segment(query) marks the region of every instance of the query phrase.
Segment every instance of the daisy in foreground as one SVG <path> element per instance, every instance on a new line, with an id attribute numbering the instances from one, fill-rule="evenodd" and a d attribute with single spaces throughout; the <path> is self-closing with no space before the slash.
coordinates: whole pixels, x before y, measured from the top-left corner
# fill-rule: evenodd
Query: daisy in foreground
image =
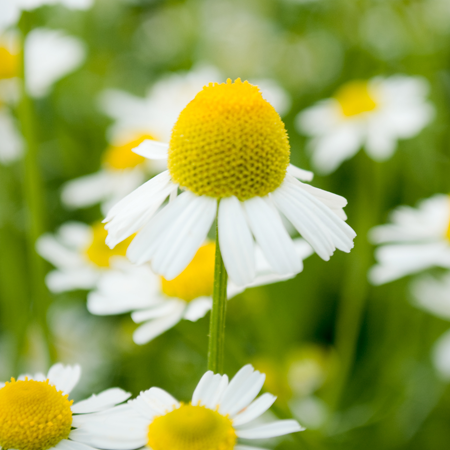
<path id="1" fill-rule="evenodd" d="M 384 244 L 376 250 L 375 255 L 378 263 L 370 269 L 368 276 L 371 283 L 376 285 L 383 284 L 426 269 L 434 267 L 450 268 L 450 196 L 439 194 L 428 199 L 420 201 L 417 207 L 401 206 L 392 212 L 390 218 L 392 223 L 375 227 L 369 233 L 369 239 L 375 244 Z"/>
<path id="2" fill-rule="evenodd" d="M 115 266 L 100 277 L 96 289 L 88 295 L 88 309 L 92 314 L 103 315 L 119 314 L 131 311 L 133 321 L 143 324 L 134 332 L 133 339 L 138 344 L 144 344 L 176 325 L 182 319 L 196 321 L 205 315 L 212 307 L 212 300 L 214 280 L 214 268 L 215 244 L 210 242 L 201 246 L 192 260 L 183 272 L 174 279 L 169 281 L 162 277 L 153 273 L 148 264 L 137 266 L 131 265 L 124 258 L 116 262 Z M 293 276 L 280 276 L 272 271 L 259 248 L 256 248 L 256 277 L 251 286 L 263 285 L 280 281 Z M 294 245 L 300 262 L 313 253 L 311 247 L 302 239 L 294 239 Z M 229 281 L 227 298 L 231 298 L 244 290 L 243 286 L 239 287 Z"/>
<path id="3" fill-rule="evenodd" d="M 127 255 L 132 262 L 139 264 L 149 261 L 154 272 L 171 281 L 184 270 L 205 240 L 217 214 L 219 244 L 226 269 L 231 279 L 236 285 L 243 286 L 252 282 L 256 274 L 254 237 L 271 268 L 278 274 L 294 274 L 301 271 L 302 263 L 295 250 L 295 246 L 282 221 L 280 212 L 289 220 L 320 257 L 328 261 L 336 248 L 349 253 L 353 245 L 354 231 L 346 224 L 343 209 L 347 202 L 340 196 L 309 186 L 298 180 L 311 180 L 312 174 L 289 164 L 290 148 L 285 127 L 276 111 L 263 97 L 257 87 L 237 79 L 234 83 L 230 80 L 223 84 L 212 83 L 204 87 L 181 113 L 173 129 L 169 145 L 146 140 L 133 151 L 151 159 L 168 158 L 168 169 L 138 188 L 111 209 L 106 218 L 108 234 L 106 242 L 111 248 L 134 233 L 139 232 L 128 248 Z M 169 196 L 169 204 L 162 205 Z"/>
<path id="4" fill-rule="evenodd" d="M 367 153 L 373 160 L 382 161 L 391 157 L 397 145 L 397 140 L 411 138 L 420 132 L 433 118 L 434 108 L 426 99 L 428 84 L 426 80 L 418 77 L 397 76 L 387 78 L 377 77 L 367 81 L 352 81 L 341 86 L 331 99 L 324 100 L 301 112 L 297 117 L 297 127 L 300 132 L 313 138 L 309 146 L 312 156 L 312 162 L 317 170 L 325 174 L 330 173 L 337 169 L 343 161 L 352 158 L 363 145 Z"/>
<path id="5" fill-rule="evenodd" d="M 114 432 L 113 428 L 108 426 L 107 422 L 95 422 L 96 413 L 100 411 L 104 413 L 128 399 L 130 394 L 118 388 L 113 388 L 74 404 L 68 397 L 80 378 L 81 370 L 79 366 L 65 366 L 61 364 L 55 364 L 50 369 L 47 375 L 41 374 L 22 376 L 5 383 L 0 383 L 0 449 L 29 450 L 45 450 L 49 449 L 68 450 L 91 450 L 99 448 L 110 448 L 119 449 L 132 448 L 132 443 L 128 447 L 117 441 L 111 447 L 111 440 L 107 435 Z M 100 434 L 94 430 L 101 430 Z"/>
<path id="6" fill-rule="evenodd" d="M 111 415 L 111 420 L 123 426 L 133 423 L 138 431 L 133 435 L 140 444 L 154 450 L 264 450 L 260 447 L 241 445 L 240 440 L 265 439 L 301 431 L 304 429 L 294 420 L 284 420 L 252 426 L 248 425 L 267 411 L 277 398 L 267 392 L 255 400 L 264 383 L 265 375 L 253 369 L 250 364 L 242 368 L 229 383 L 227 376 L 215 374 L 210 371 L 206 372 L 195 389 L 191 402 L 187 403 L 179 402 L 166 392 L 158 388 L 152 388 L 142 393 L 134 400 L 128 402 L 132 410 L 127 414 L 118 411 L 117 416 Z"/>

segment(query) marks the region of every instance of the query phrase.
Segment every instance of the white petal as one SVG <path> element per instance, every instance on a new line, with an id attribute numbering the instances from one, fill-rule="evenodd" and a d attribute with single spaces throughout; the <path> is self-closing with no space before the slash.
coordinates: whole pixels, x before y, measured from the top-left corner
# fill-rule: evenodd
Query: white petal
<path id="1" fill-rule="evenodd" d="M 251 403 L 260 391 L 265 381 L 265 375 L 260 373 L 259 371 L 255 371 L 251 365 L 247 365 L 242 368 L 231 381 L 223 395 L 220 405 L 219 412 L 222 414 L 228 414 L 232 417 Z"/>
<path id="2" fill-rule="evenodd" d="M 189 320 L 194 322 L 201 318 L 205 316 L 205 315 L 212 307 L 212 297 L 199 297 L 188 304 L 185 310 L 184 315 L 184 319 Z"/>
<path id="3" fill-rule="evenodd" d="M 235 284 L 241 286 L 249 283 L 255 278 L 255 267 L 254 244 L 253 238 L 249 228 L 242 203 L 235 196 L 221 199 L 219 206 L 218 221 L 219 235 L 219 242 L 222 255 L 228 274 Z"/>
<path id="4" fill-rule="evenodd" d="M 81 368 L 79 365 L 69 366 L 65 366 L 61 363 L 57 363 L 52 366 L 49 370 L 47 377 L 51 384 L 55 385 L 56 389 L 63 391 L 64 394 L 69 394 L 78 382 L 81 375 Z"/>
<path id="5" fill-rule="evenodd" d="M 150 407 L 160 415 L 162 415 L 175 409 L 180 407 L 180 403 L 173 397 L 165 391 L 159 388 L 153 387 L 146 391 L 141 393 L 140 395 Z"/>
<path id="6" fill-rule="evenodd" d="M 137 154 L 149 159 L 168 159 L 168 154 L 169 144 L 159 142 L 152 140 L 145 140 L 135 148 L 132 151 Z"/>
<path id="7" fill-rule="evenodd" d="M 138 264 L 151 260 L 151 265 L 154 272 L 162 275 L 169 280 L 173 279 L 183 271 L 192 259 L 200 246 L 204 241 L 215 217 L 217 202 L 214 198 L 203 196 L 199 197 L 187 191 L 179 196 L 156 215 L 154 219 L 138 234 L 128 249 L 127 254 L 130 260 Z"/>
<path id="8" fill-rule="evenodd" d="M 192 399 L 192 404 L 196 405 L 198 404 L 206 406 L 207 408 L 214 409 L 218 406 L 221 397 L 228 385 L 228 378 L 226 375 L 214 374 L 209 370 L 201 379 L 194 392 Z"/>
<path id="9" fill-rule="evenodd" d="M 314 173 L 310 171 L 305 170 L 291 164 L 288 165 L 287 171 L 289 174 L 297 178 L 302 181 L 312 181 L 314 176 Z"/>
<path id="10" fill-rule="evenodd" d="M 179 300 L 175 299 L 170 300 L 166 299 L 157 304 L 150 308 L 133 312 L 131 316 L 133 321 L 136 323 L 140 323 L 146 321 L 171 315 L 179 310 L 181 306 L 180 303 L 181 303 L 184 310 L 185 306 L 185 303 Z"/>
<path id="11" fill-rule="evenodd" d="M 150 322 L 146 323 L 141 326 L 134 332 L 133 337 L 134 342 L 141 345 L 146 343 L 171 328 L 179 322 L 182 318 L 184 309 L 184 305 L 180 302 L 173 314 L 157 319 L 155 319 Z"/>
<path id="12" fill-rule="evenodd" d="M 69 207 L 75 208 L 91 206 L 107 199 L 111 193 L 112 189 L 111 184 L 112 180 L 110 172 L 101 169 L 100 171 L 71 180 L 64 184 L 63 189 L 61 194 L 61 198 L 64 204 Z"/>
<path id="13" fill-rule="evenodd" d="M 171 192 L 176 187 L 171 181 L 169 171 L 161 173 L 142 185 L 111 208 L 104 222 L 109 222 L 105 227 L 109 232 L 106 241 L 107 245 L 112 248 L 120 242 L 137 231 L 148 222 Z"/>
<path id="14" fill-rule="evenodd" d="M 267 424 L 266 424 L 253 428 L 242 430 L 237 430 L 237 436 L 241 438 L 248 439 L 262 439 L 275 437 L 301 431 L 305 429 L 299 425 L 297 421 L 293 420 L 283 420 Z"/>
<path id="15" fill-rule="evenodd" d="M 0 163 L 6 165 L 15 161 L 23 155 L 23 139 L 17 128 L 15 121 L 11 115 L 7 113 L 6 108 L 0 108 L 0 134 L 1 138 L 0 143 Z"/>
<path id="16" fill-rule="evenodd" d="M 71 409 L 73 413 L 90 413 L 100 411 L 111 407 L 123 402 L 129 398 L 131 394 L 126 392 L 119 388 L 111 388 L 97 395 L 93 395 L 89 398 L 85 400 L 79 402 L 73 405 Z"/>
<path id="17" fill-rule="evenodd" d="M 77 68 L 83 61 L 86 53 L 84 43 L 78 39 L 70 36 L 65 35 L 62 31 L 52 30 L 41 28 L 34 28 L 27 36 L 25 43 L 25 62 L 27 89 L 32 96 L 39 97 L 47 95 L 53 83 L 65 75 Z"/>
<path id="18" fill-rule="evenodd" d="M 247 423 L 255 419 L 260 416 L 270 408 L 277 398 L 269 393 L 265 393 L 246 408 L 243 411 L 233 418 L 233 426 L 239 426 Z"/>
<path id="19" fill-rule="evenodd" d="M 297 273 L 301 271 L 303 266 L 301 260 L 296 253 L 294 247 L 292 240 L 286 230 L 277 211 L 269 202 L 268 198 L 255 197 L 242 203 L 247 214 L 251 230 L 269 263 L 276 272 L 281 274 L 288 273 Z"/>
<path id="20" fill-rule="evenodd" d="M 84 264 L 84 260 L 78 252 L 64 245 L 52 235 L 47 233 L 38 238 L 36 242 L 36 249 L 39 254 L 57 268 L 70 268 L 79 267 Z"/>

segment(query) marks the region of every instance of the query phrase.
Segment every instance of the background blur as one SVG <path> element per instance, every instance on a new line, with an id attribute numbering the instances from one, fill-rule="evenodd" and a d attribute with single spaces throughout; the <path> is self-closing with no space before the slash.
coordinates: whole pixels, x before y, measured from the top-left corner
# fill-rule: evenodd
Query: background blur
<path id="1" fill-rule="evenodd" d="M 449 328 L 449 323 L 413 307 L 405 278 L 376 288 L 367 283 L 367 270 L 373 263 L 373 248 L 366 239 L 369 228 L 387 221 L 388 211 L 401 204 L 414 205 L 419 199 L 450 191 L 450 2 L 443 0 L 96 0 L 91 9 L 82 11 L 47 5 L 26 14 L 29 26 L 61 29 L 85 42 L 88 57 L 78 69 L 57 82 L 48 96 L 34 100 L 37 153 L 44 191 L 41 213 L 45 231 L 53 232 L 68 219 L 91 223 L 103 218 L 99 206 L 70 210 L 61 203 L 61 186 L 67 181 L 98 170 L 107 144 L 106 130 L 112 121 L 99 109 L 99 95 L 105 88 L 115 88 L 143 97 L 152 84 L 172 72 L 185 71 L 202 64 L 216 67 L 227 78 L 272 79 L 286 90 L 292 103 L 284 118 L 292 148 L 291 162 L 305 169 L 311 169 L 304 138 L 295 130 L 295 117 L 301 110 L 333 94 L 345 81 L 397 74 L 425 76 L 431 86 L 430 99 L 436 107 L 436 119 L 415 138 L 399 142 L 395 155 L 385 163 L 374 162 L 362 151 L 327 177 L 316 176 L 312 185 L 346 196 L 348 221 L 358 234 L 351 254 L 337 252 L 328 263 L 313 255 L 305 261 L 304 271 L 291 281 L 248 290 L 229 302 L 226 342 L 226 373 L 232 375 L 248 361 L 269 375 L 265 388 L 280 397 L 274 412 L 280 417 L 294 416 L 309 430 L 273 443 L 275 449 L 370 449 L 447 450 L 450 439 L 450 391 L 446 380 L 436 373 L 429 354 L 435 341 Z M 83 365 L 82 394 L 117 385 L 134 393 L 157 385 L 186 401 L 205 370 L 209 315 L 195 323 L 184 321 L 148 344 L 138 347 L 130 337 L 136 326 L 128 315 L 103 317 L 92 316 L 85 310 L 86 290 L 50 296 L 43 288 L 36 307 L 36 286 L 44 283 L 32 275 L 33 251 L 26 233 L 30 220 L 23 192 L 28 174 L 20 160 L 8 166 L 0 166 L 0 380 L 35 370 L 47 370 L 49 362 L 44 335 L 49 334 L 54 359 Z M 50 329 L 43 332 L 45 319 Z"/>

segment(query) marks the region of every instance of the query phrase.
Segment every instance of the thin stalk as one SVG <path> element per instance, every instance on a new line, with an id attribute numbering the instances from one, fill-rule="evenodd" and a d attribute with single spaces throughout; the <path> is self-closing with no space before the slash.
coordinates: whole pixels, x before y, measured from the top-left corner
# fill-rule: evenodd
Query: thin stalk
<path id="1" fill-rule="evenodd" d="M 227 274 L 220 251 L 219 238 L 218 221 L 216 218 L 216 239 L 215 262 L 213 298 L 213 302 L 210 319 L 209 345 L 208 352 L 208 369 L 216 373 L 223 373 L 224 363 L 224 350 L 225 330 L 227 299 Z"/>
<path id="2" fill-rule="evenodd" d="M 24 179 L 23 184 L 25 201 L 27 206 L 27 230 L 28 252 L 30 275 L 30 282 L 34 314 L 42 330 L 48 351 L 49 360 L 54 360 L 55 352 L 52 343 L 51 334 L 47 322 L 47 312 L 50 302 L 50 296 L 44 282 L 45 274 L 45 262 L 37 253 L 35 248 L 37 239 L 45 232 L 45 207 L 43 183 L 39 167 L 38 155 L 37 126 L 33 103 L 26 90 L 25 57 L 24 45 L 26 36 L 31 29 L 31 20 L 30 13 L 23 12 L 20 23 L 22 34 L 22 49 L 20 81 L 21 91 L 21 99 L 18 109 L 18 114 L 26 148 L 23 160 Z"/>

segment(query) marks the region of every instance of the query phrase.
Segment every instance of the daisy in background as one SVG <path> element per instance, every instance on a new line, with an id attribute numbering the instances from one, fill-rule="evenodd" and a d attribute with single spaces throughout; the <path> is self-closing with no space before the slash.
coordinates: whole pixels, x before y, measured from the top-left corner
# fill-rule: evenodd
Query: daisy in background
<path id="1" fill-rule="evenodd" d="M 61 31 L 40 28 L 32 31 L 28 34 L 25 43 L 25 66 L 26 88 L 29 94 L 34 97 L 41 97 L 47 95 L 56 81 L 75 69 L 81 64 L 85 56 L 84 45 L 76 38 L 67 35 Z M 20 87 L 18 78 L 20 74 L 20 47 L 17 35 L 11 31 L 0 36 L 0 163 L 8 164 L 21 157 L 23 150 L 23 140 L 11 110 L 20 99 Z"/>
<path id="2" fill-rule="evenodd" d="M 112 269 L 112 262 L 125 257 L 129 239 L 123 242 L 113 250 L 106 246 L 105 241 L 107 233 L 101 223 L 96 223 L 91 226 L 77 222 L 68 222 L 60 227 L 56 235 L 45 234 L 38 239 L 36 245 L 38 253 L 45 259 L 54 265 L 57 269 L 49 273 L 46 278 L 46 283 L 51 292 L 58 293 L 78 289 L 93 289 L 97 284 L 102 274 Z"/>
<path id="3" fill-rule="evenodd" d="M 81 372 L 80 366 L 64 366 L 60 364 L 54 364 L 50 369 L 47 375 L 40 373 L 33 375 L 21 375 L 16 381 L 13 377 L 10 382 L 0 383 L 0 449 L 31 450 L 44 450 L 48 449 L 67 450 L 91 450 L 99 448 L 121 449 L 134 448 L 131 438 L 129 446 L 123 444 L 128 441 L 117 439 L 113 444 L 107 434 L 114 434 L 114 428 L 107 423 L 95 421 L 96 413 L 101 411 L 106 412 L 129 398 L 130 394 L 118 388 L 113 388 L 76 403 L 68 399 L 70 393 L 77 384 L 79 380 Z M 101 429 L 105 437 L 99 437 L 95 430 Z"/>
<path id="4" fill-rule="evenodd" d="M 450 321 L 450 274 L 448 273 L 438 278 L 430 276 L 423 276 L 413 281 L 411 285 L 411 293 L 413 297 L 415 305 L 428 312 L 445 320 Z M 432 360 L 435 367 L 440 376 L 446 381 L 450 381 L 450 330 L 440 337 L 433 347 L 432 354 Z"/>
<path id="5" fill-rule="evenodd" d="M 391 157 L 396 148 L 398 140 L 414 137 L 431 121 L 434 115 L 434 108 L 426 98 L 429 89 L 428 82 L 422 78 L 397 75 L 386 78 L 376 77 L 367 81 L 357 80 L 348 82 L 339 88 L 332 98 L 324 100 L 302 111 L 297 117 L 297 127 L 300 132 L 312 138 L 309 144 L 309 149 L 312 155 L 312 162 L 317 171 L 327 175 L 337 169 L 343 161 L 352 158 L 362 146 L 370 157 L 376 161 L 383 161 Z"/>
<path id="6" fill-rule="evenodd" d="M 150 139 L 165 142 L 169 141 L 172 129 L 180 113 L 204 85 L 211 81 L 218 81 L 223 78 L 216 68 L 201 66 L 186 72 L 174 73 L 166 76 L 155 83 L 144 98 L 138 97 L 123 91 L 110 89 L 103 92 L 99 100 L 101 110 L 115 121 L 107 133 L 110 144 L 103 155 L 101 169 L 97 172 L 70 181 L 63 186 L 62 199 L 64 204 L 72 208 L 86 207 L 101 203 L 102 211 L 106 214 L 112 206 L 139 186 L 146 178 L 167 169 L 167 158 L 149 160 L 130 151 L 145 140 Z M 286 92 L 272 80 L 262 80 L 263 91 L 266 98 L 272 101 L 279 112 L 283 113 L 290 108 L 290 99 Z"/>
<path id="7" fill-rule="evenodd" d="M 0 32 L 8 27 L 17 25 L 21 15 L 22 11 L 30 11 L 45 5 L 54 5 L 59 4 L 71 9 L 79 9 L 81 10 L 90 8 L 93 4 L 93 0 L 2 0 L 0 3 Z"/>
<path id="8" fill-rule="evenodd" d="M 243 444 L 241 440 L 250 441 L 271 438 L 304 430 L 295 420 L 280 420 L 270 423 L 254 424 L 270 407 L 277 398 L 267 392 L 255 400 L 264 383 L 265 375 L 253 369 L 250 364 L 242 368 L 229 383 L 227 376 L 207 371 L 198 384 L 189 403 L 179 402 L 164 390 L 155 387 L 143 392 L 134 400 L 128 402 L 130 410 L 123 412 L 118 409 L 116 414 L 109 414 L 109 420 L 120 429 L 134 425 L 132 436 L 140 446 L 154 450 L 191 450 L 195 449 L 222 450 L 264 450 L 259 447 Z"/>
<path id="9" fill-rule="evenodd" d="M 192 260 L 180 275 L 170 281 L 152 272 L 149 264 L 134 266 L 123 260 L 117 261 L 113 269 L 104 273 L 99 280 L 96 289 L 88 294 L 88 309 L 92 314 L 103 315 L 119 314 L 131 311 L 133 320 L 137 323 L 144 323 L 134 332 L 133 339 L 138 344 L 144 344 L 171 328 L 183 319 L 195 321 L 204 316 L 212 307 L 212 300 L 214 277 L 215 244 L 210 242 L 201 246 Z M 251 286 L 257 286 L 276 282 L 289 278 L 295 275 L 281 276 L 272 271 L 260 249 L 256 251 L 256 277 Z M 312 249 L 303 239 L 295 239 L 294 243 L 300 262 L 313 253 Z M 238 287 L 229 281 L 228 288 L 228 299 L 243 291 L 245 287 Z"/>
<path id="10" fill-rule="evenodd" d="M 400 206 L 391 213 L 390 218 L 392 223 L 375 227 L 369 232 L 369 239 L 373 244 L 382 244 L 375 252 L 377 264 L 371 268 L 368 274 L 369 279 L 372 284 L 379 285 L 434 267 L 450 268 L 450 196 L 439 194 L 419 202 L 417 208 L 406 206 Z"/>
<path id="11" fill-rule="evenodd" d="M 273 272 L 281 275 L 296 274 L 303 269 L 294 244 L 283 223 L 280 213 L 286 217 L 320 257 L 328 261 L 336 248 L 348 252 L 353 246 L 354 231 L 346 224 L 343 209 L 347 202 L 344 198 L 302 183 L 299 179 L 311 180 L 312 174 L 289 164 L 290 147 L 284 125 L 276 111 L 263 97 L 257 87 L 239 79 L 234 83 L 229 79 L 226 84 L 209 83 L 181 113 L 173 129 L 169 144 L 145 141 L 133 151 L 151 159 L 168 158 L 168 169 L 137 189 L 112 208 L 105 219 L 108 237 L 106 242 L 111 248 L 138 231 L 126 254 L 132 262 L 139 264 L 149 261 L 154 272 L 169 280 L 176 278 L 187 266 L 203 243 L 218 213 L 219 242 L 225 266 L 232 282 L 240 287 L 251 284 L 256 275 L 255 252 L 255 239 Z M 170 202 L 163 204 L 169 196 Z"/>

